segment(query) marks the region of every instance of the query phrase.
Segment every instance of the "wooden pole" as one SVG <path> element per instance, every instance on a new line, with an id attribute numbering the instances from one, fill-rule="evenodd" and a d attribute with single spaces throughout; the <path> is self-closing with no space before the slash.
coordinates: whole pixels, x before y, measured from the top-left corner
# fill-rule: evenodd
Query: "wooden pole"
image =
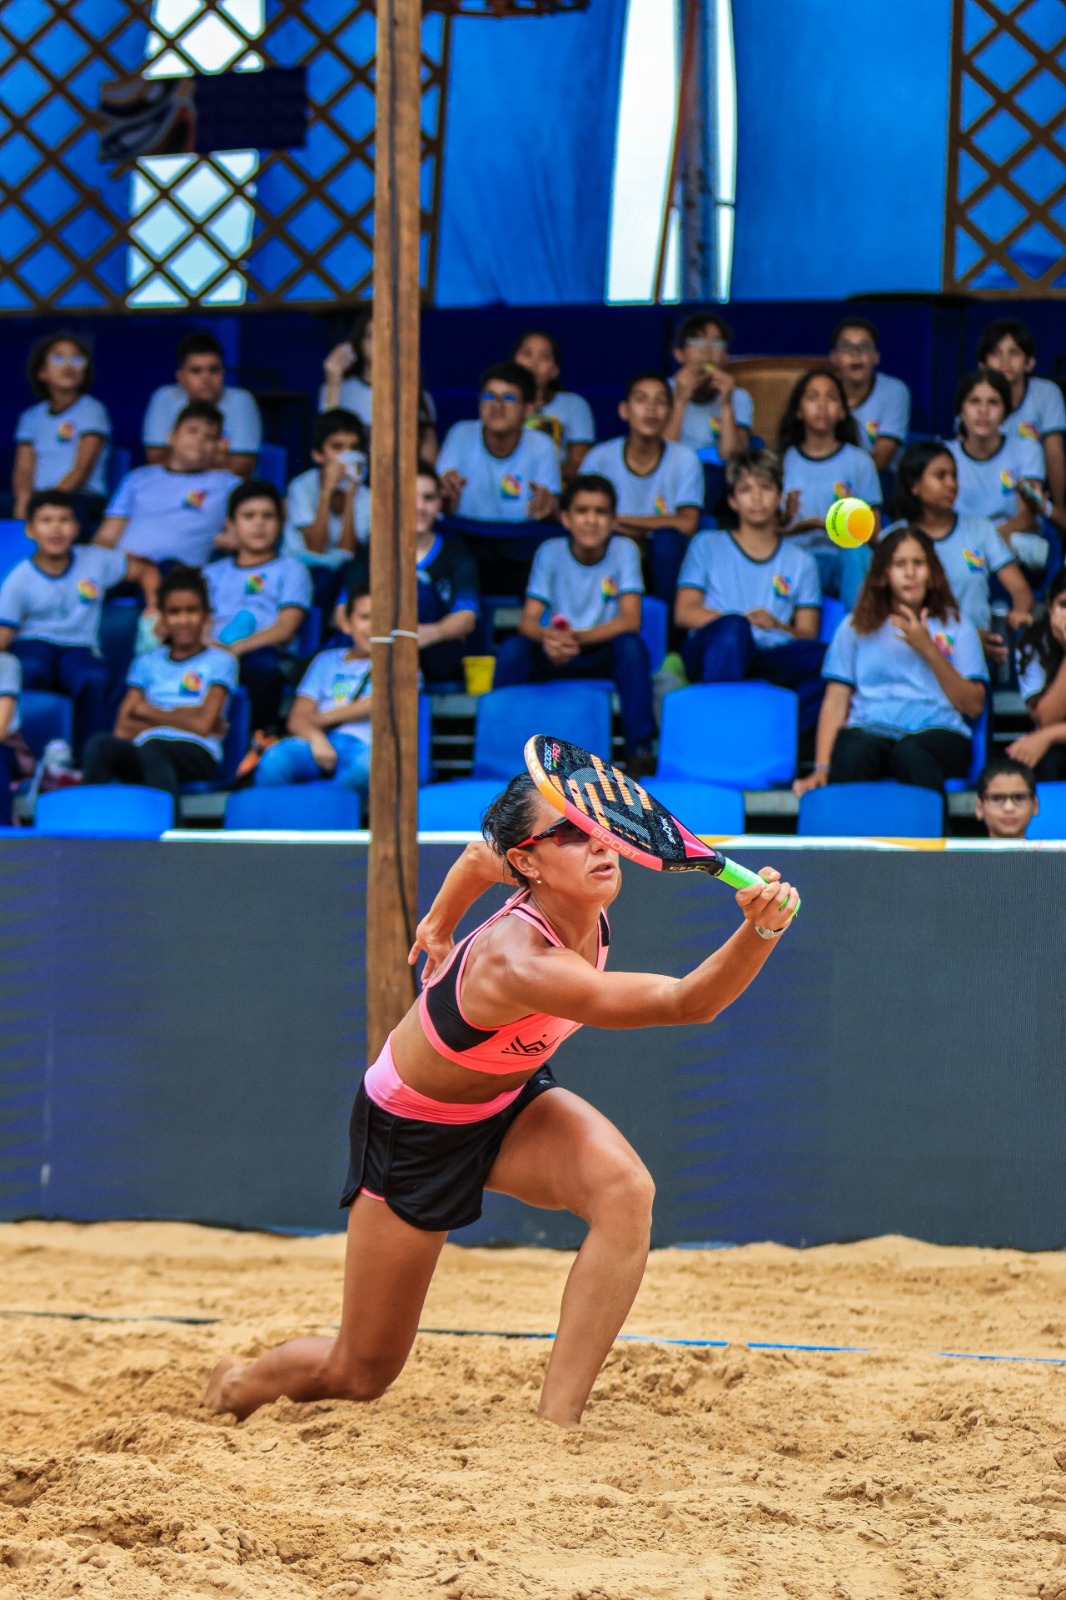
<path id="1" fill-rule="evenodd" d="M 420 174 L 421 112 L 421 0 L 378 0 L 376 77 L 375 221 L 371 480 L 372 701 L 371 834 L 367 902 L 367 1035 L 371 1061 L 414 998 L 414 976 L 406 961 L 417 921 L 417 609 L 415 555 L 415 478 L 419 382 Z"/>
<path id="2" fill-rule="evenodd" d="M 696 0 L 683 0 L 684 10 L 674 129 L 656 260 L 652 299 L 660 304 L 663 291 L 670 219 L 674 207 L 684 139 L 689 124 L 692 95 L 695 81 L 698 11 Z"/>

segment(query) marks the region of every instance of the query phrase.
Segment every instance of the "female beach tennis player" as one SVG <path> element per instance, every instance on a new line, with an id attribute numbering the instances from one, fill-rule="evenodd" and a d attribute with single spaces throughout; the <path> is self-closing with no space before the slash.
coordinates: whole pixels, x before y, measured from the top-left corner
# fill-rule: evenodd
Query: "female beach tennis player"
<path id="1" fill-rule="evenodd" d="M 588 1222 L 589 1230 L 569 1274 L 539 1407 L 540 1416 L 564 1427 L 577 1427 L 593 1383 L 633 1303 L 648 1256 L 653 1183 L 638 1155 L 610 1122 L 581 1098 L 557 1085 L 547 1063 L 559 1044 L 583 1024 L 615 1029 L 708 1022 L 739 996 L 754 978 L 797 909 L 798 894 L 771 869 L 763 869 L 765 884 L 736 893 L 744 921 L 723 946 L 683 978 L 605 971 L 609 937 L 606 909 L 620 892 L 618 853 L 563 818 L 524 774 L 514 779 L 488 810 L 484 844 L 469 845 L 450 871 L 418 933 L 411 959 L 427 953 L 423 992 L 388 1039 L 357 1093 L 350 1126 L 351 1164 L 341 1204 L 350 1207 L 342 1319 L 338 1337 L 307 1336 L 286 1343 L 247 1363 L 228 1355 L 214 1367 L 203 1404 L 242 1419 L 275 1398 L 372 1400 L 382 1395 L 406 1364 L 430 1282 L 448 1232 L 477 1219 L 486 1187 L 542 1208 L 567 1210 Z M 453 951 L 452 932 L 466 910 L 490 884 L 517 880 L 519 891 Z"/>

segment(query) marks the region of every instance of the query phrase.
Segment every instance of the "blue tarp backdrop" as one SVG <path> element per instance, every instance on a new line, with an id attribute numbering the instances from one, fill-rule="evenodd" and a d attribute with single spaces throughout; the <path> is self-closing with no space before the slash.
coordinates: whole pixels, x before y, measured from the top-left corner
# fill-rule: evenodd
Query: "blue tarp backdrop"
<path id="1" fill-rule="evenodd" d="M 492 303 L 598 302 L 604 295 L 617 115 L 626 6 L 622 0 L 592 0 L 586 12 L 506 20 L 458 18 L 453 27 L 444 145 L 443 196 L 435 302 L 453 306 Z"/>
<path id="2" fill-rule="evenodd" d="M 891 6 L 845 3 L 835 0 L 732 0 L 736 57 L 737 125 L 736 223 L 731 294 L 734 299 L 835 298 L 857 293 L 940 290 L 948 129 L 952 0 L 896 0 Z"/>

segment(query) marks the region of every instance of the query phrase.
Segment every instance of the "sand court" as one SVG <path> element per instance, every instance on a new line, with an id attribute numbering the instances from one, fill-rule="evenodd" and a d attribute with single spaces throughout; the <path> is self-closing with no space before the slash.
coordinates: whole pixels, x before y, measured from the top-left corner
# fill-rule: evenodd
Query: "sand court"
<path id="1" fill-rule="evenodd" d="M 548 1348 L 545 1340 L 424 1334 L 396 1386 L 375 1405 L 278 1403 L 238 1427 L 197 1407 L 209 1365 L 228 1348 L 251 1354 L 296 1331 L 328 1331 L 338 1312 L 342 1237 L 294 1239 L 162 1223 L 24 1224 L 0 1227 L 0 1600 L 77 1596 L 123 1600 L 227 1596 L 264 1600 L 359 1596 L 359 1600 L 583 1600 L 942 1597 L 1066 1599 L 1066 1365 L 1066 1258 L 933 1246 L 895 1237 L 799 1252 L 772 1245 L 655 1253 L 626 1333 L 731 1342 L 726 1348 L 620 1341 L 595 1388 L 583 1431 L 559 1433 L 532 1415 Z M 446 1248 L 423 1319 L 426 1328 L 550 1331 L 570 1257 L 561 1252 Z M 1046 1364 L 945 1359 L 947 1350 L 1047 1357 Z M 748 1343 L 868 1346 L 866 1352 L 746 1348 Z"/>

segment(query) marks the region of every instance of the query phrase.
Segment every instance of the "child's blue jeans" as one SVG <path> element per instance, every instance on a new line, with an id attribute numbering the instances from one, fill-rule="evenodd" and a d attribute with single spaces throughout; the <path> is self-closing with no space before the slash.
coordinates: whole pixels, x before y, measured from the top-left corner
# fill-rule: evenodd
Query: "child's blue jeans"
<path id="1" fill-rule="evenodd" d="M 272 746 L 264 753 L 255 770 L 256 786 L 296 784 L 327 779 L 366 797 L 369 785 L 371 749 L 365 741 L 347 734 L 334 732 L 326 735 L 337 754 L 337 764 L 332 774 L 326 774 L 319 766 L 306 739 L 289 737 Z"/>

